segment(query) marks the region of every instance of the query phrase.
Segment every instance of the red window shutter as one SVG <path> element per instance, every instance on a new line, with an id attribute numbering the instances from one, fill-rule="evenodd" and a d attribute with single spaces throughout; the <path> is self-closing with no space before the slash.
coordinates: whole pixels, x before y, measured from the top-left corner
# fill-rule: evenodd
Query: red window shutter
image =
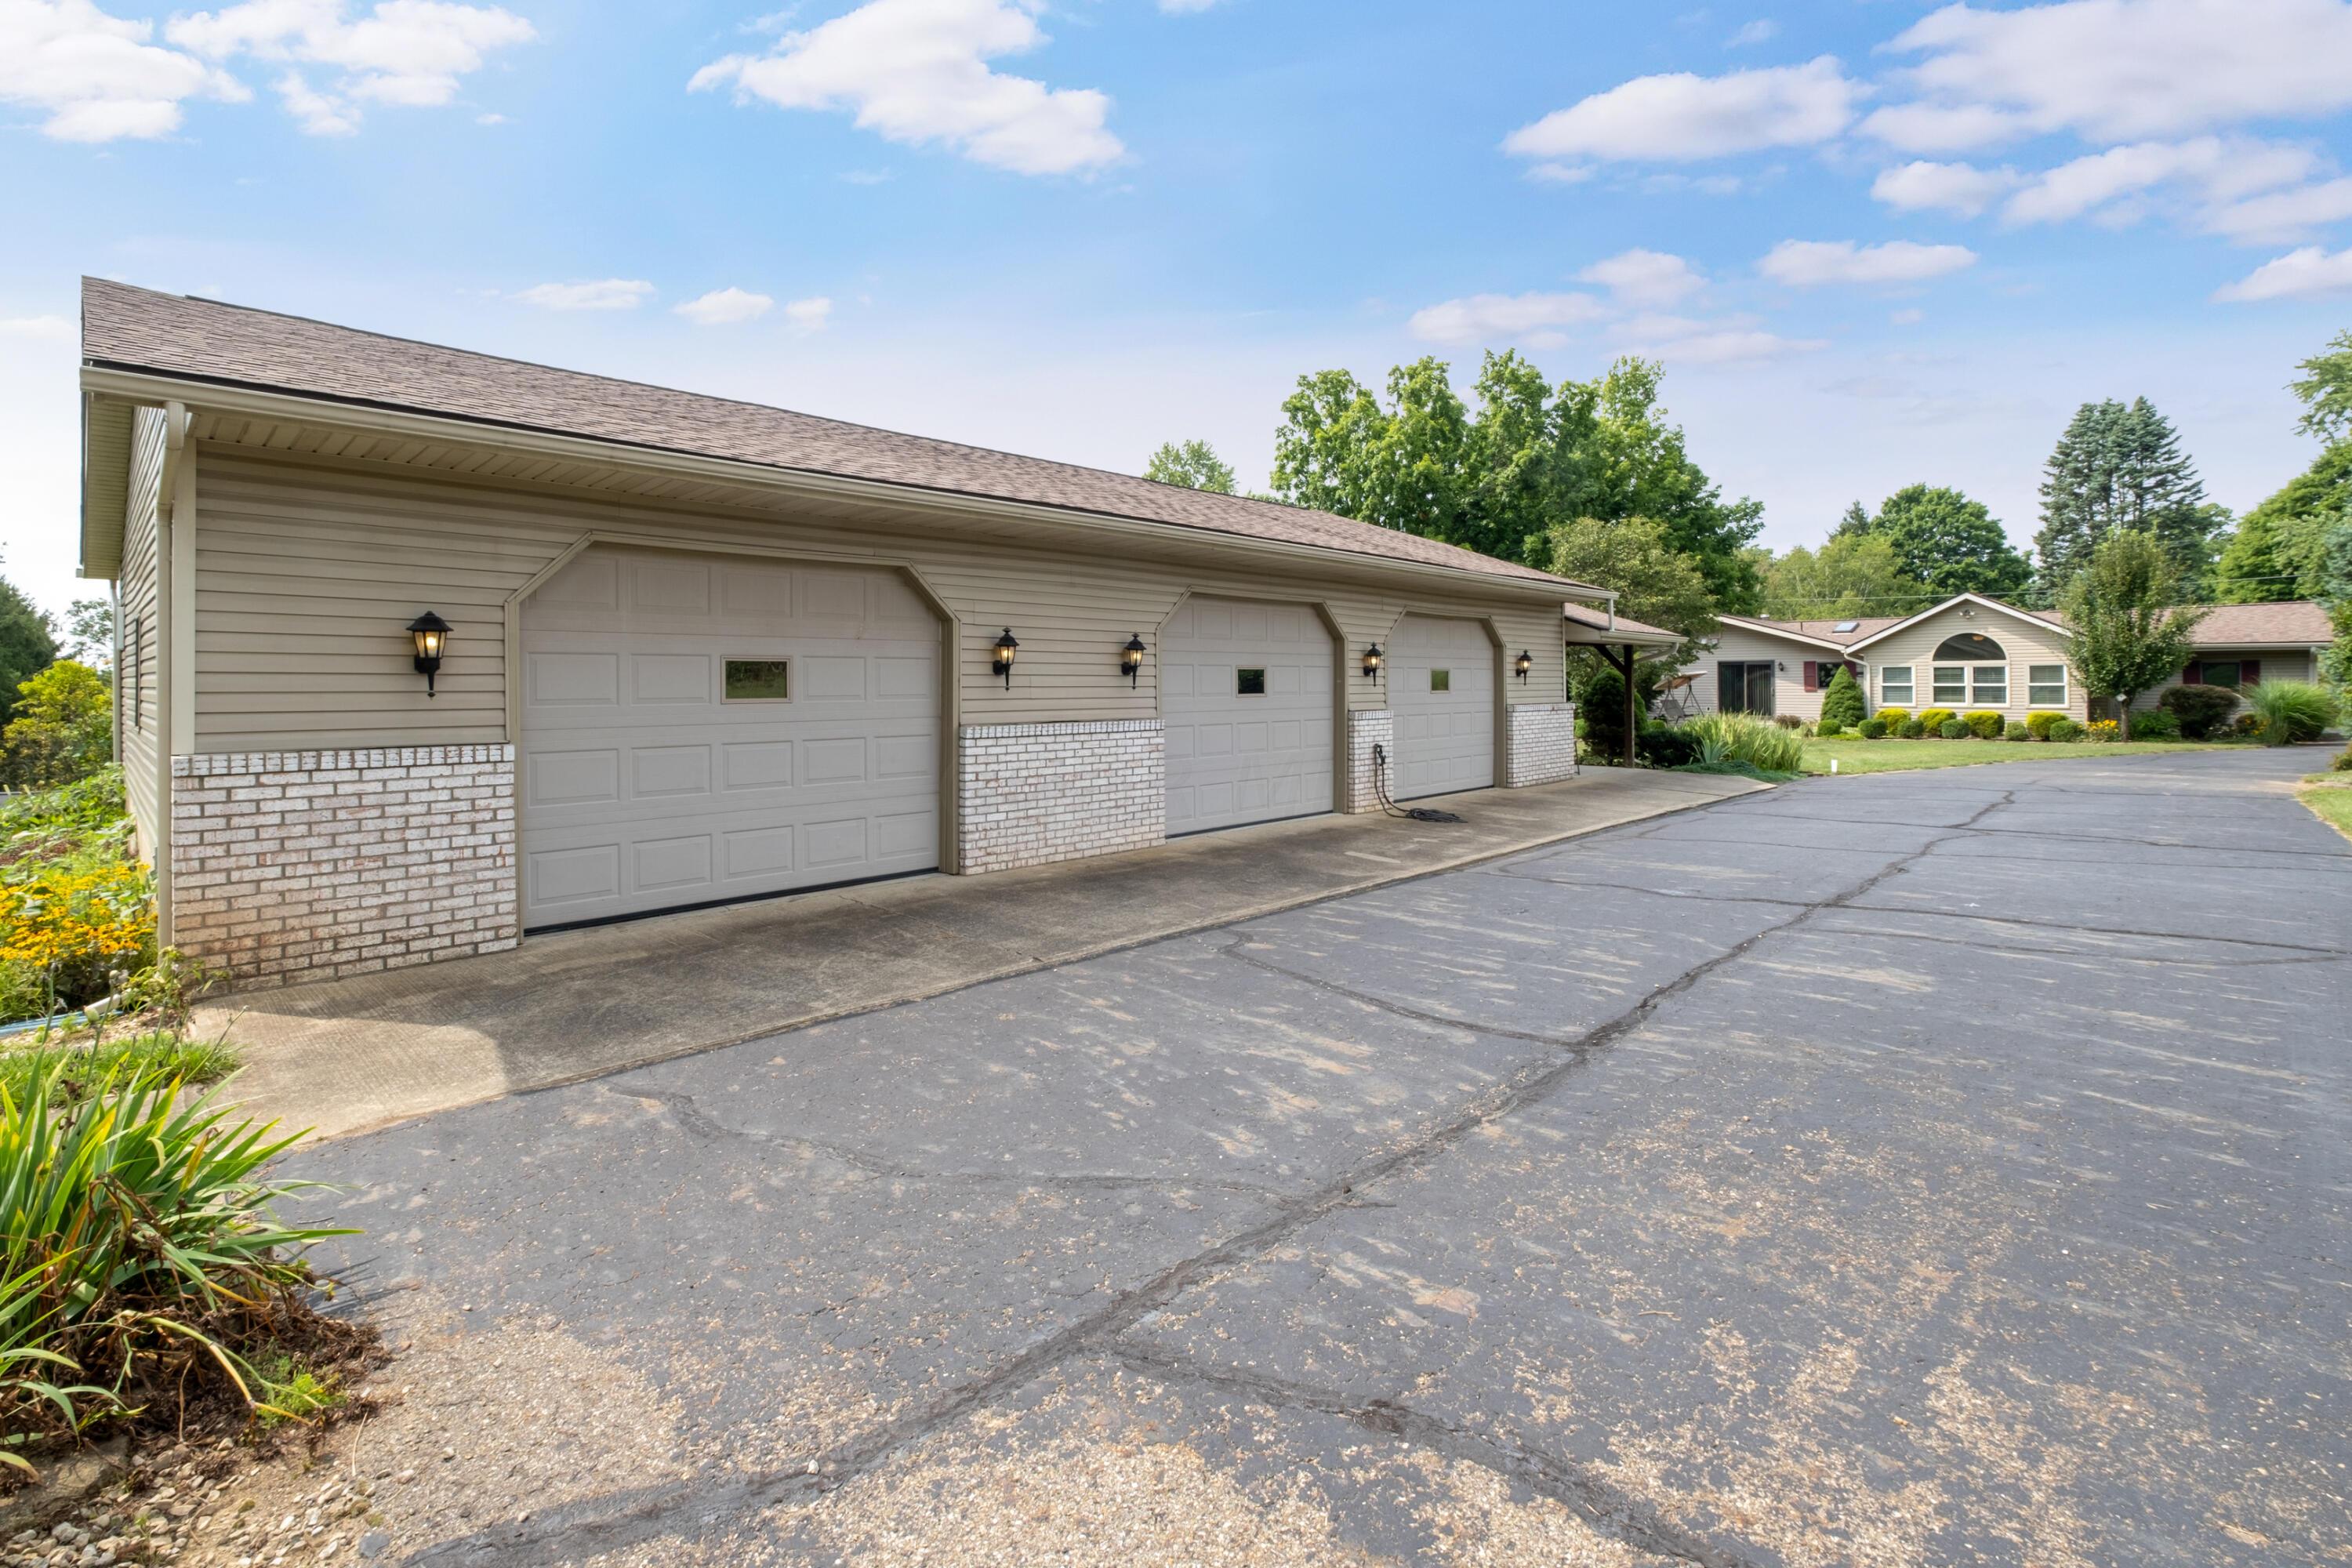
<path id="1" fill-rule="evenodd" d="M 1858 684 L 1864 683 L 1864 673 L 1860 664 L 1850 661 L 1844 661 L 1844 668 L 1848 670 Z"/>
<path id="2" fill-rule="evenodd" d="M 2261 661 L 2257 659 L 2242 659 L 2240 663 L 2241 686 L 2251 686 L 2261 683 Z"/>
<path id="3" fill-rule="evenodd" d="M 1818 671 L 1819 668 L 1818 662 L 1813 660 L 1805 660 L 1803 664 L 1802 673 L 1803 689 L 1809 693 L 1819 689 Z"/>
<path id="4" fill-rule="evenodd" d="M 2202 668 L 2200 661 L 2191 660 L 2184 668 L 2181 679 L 2182 684 L 2189 685 L 2202 684 Z"/>

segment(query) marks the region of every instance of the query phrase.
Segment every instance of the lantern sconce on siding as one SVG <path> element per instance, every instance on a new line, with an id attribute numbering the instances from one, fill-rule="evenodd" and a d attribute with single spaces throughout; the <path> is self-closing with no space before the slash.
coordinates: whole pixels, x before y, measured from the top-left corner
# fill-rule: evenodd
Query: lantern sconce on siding
<path id="1" fill-rule="evenodd" d="M 1005 689 L 1009 691 L 1011 675 L 1019 644 L 1008 626 L 1003 631 L 993 646 L 992 672 L 1003 679 Z"/>
<path id="2" fill-rule="evenodd" d="M 1148 649 L 1139 634 L 1133 634 L 1120 650 L 1119 669 L 1129 677 L 1131 690 L 1136 689 L 1139 679 L 1139 671 Z"/>
<path id="3" fill-rule="evenodd" d="M 1373 643 L 1368 646 L 1362 656 L 1361 662 L 1363 671 L 1367 679 L 1377 683 L 1384 660 L 1384 656 L 1379 644 Z"/>
<path id="4" fill-rule="evenodd" d="M 1517 677 L 1523 683 L 1527 680 L 1533 667 L 1534 662 L 1530 652 L 1523 649 L 1514 661 L 1514 670 Z"/>
<path id="5" fill-rule="evenodd" d="M 435 686 L 436 675 L 442 665 L 447 637 L 453 628 L 435 612 L 427 609 L 405 628 L 412 636 L 415 650 L 414 666 L 427 680 L 428 699 L 436 694 Z"/>

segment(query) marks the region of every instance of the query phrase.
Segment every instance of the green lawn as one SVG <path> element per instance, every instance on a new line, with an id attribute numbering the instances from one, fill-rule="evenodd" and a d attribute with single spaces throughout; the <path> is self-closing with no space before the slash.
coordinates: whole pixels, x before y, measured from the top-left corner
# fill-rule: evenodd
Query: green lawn
<path id="1" fill-rule="evenodd" d="M 2310 809 L 2348 838 L 2352 838 L 2352 783 L 2336 782 L 2352 778 L 2352 774 L 2315 775 L 2306 787 L 2299 792 L 2300 797 Z"/>
<path id="2" fill-rule="evenodd" d="M 1804 769 L 1808 773 L 1827 774 L 1833 758 L 1841 774 L 1924 769 L 2001 762 L 2046 761 L 2063 757 L 2095 757 L 2227 749 L 2244 742 L 2190 742 L 2176 741 L 2120 742 L 2018 742 L 1976 740 L 1848 740 L 1824 741 L 1809 738 L 1804 742 Z"/>

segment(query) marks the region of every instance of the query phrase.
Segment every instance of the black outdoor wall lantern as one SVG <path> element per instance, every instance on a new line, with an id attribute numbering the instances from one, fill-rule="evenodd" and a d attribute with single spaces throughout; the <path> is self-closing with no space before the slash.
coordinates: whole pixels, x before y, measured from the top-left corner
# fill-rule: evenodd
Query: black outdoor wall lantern
<path id="1" fill-rule="evenodd" d="M 1139 677 L 1139 671 L 1148 648 L 1138 634 L 1133 634 L 1120 650 L 1120 669 L 1129 677 L 1131 689 L 1136 689 Z"/>
<path id="2" fill-rule="evenodd" d="M 1384 660 L 1384 656 L 1379 644 L 1370 644 L 1361 657 L 1362 669 L 1368 680 L 1377 681 Z"/>
<path id="3" fill-rule="evenodd" d="M 435 680 L 442 663 L 447 637 L 453 627 L 435 612 L 428 610 L 417 617 L 406 628 L 412 635 L 415 649 L 414 668 L 426 678 L 429 698 L 435 695 Z"/>
<path id="4" fill-rule="evenodd" d="M 1531 653 L 1523 649 L 1514 661 L 1514 671 L 1522 682 L 1526 681 L 1533 667 Z"/>
<path id="5" fill-rule="evenodd" d="M 1008 627 L 1002 632 L 993 647 L 994 658 L 992 667 L 992 672 L 1003 678 L 1006 690 L 1010 689 L 1010 678 L 1019 644 Z"/>

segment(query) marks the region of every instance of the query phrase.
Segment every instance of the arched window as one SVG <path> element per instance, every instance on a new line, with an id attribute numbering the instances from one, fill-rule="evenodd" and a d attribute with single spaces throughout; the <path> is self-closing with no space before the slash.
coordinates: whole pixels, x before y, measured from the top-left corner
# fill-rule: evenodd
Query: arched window
<path id="1" fill-rule="evenodd" d="M 1937 660 L 1970 663 L 2005 661 L 2005 651 L 1998 642 L 1980 633 L 1963 633 L 1948 638 L 1938 647 L 1934 656 Z"/>
<path id="2" fill-rule="evenodd" d="M 1937 706 L 1959 707 L 1965 703 L 1981 709 L 2000 709 L 2008 706 L 2008 673 L 2005 650 L 1997 641 L 1980 633 L 1961 633 L 1946 639 L 1935 651 L 1932 671 L 1933 696 Z"/>

